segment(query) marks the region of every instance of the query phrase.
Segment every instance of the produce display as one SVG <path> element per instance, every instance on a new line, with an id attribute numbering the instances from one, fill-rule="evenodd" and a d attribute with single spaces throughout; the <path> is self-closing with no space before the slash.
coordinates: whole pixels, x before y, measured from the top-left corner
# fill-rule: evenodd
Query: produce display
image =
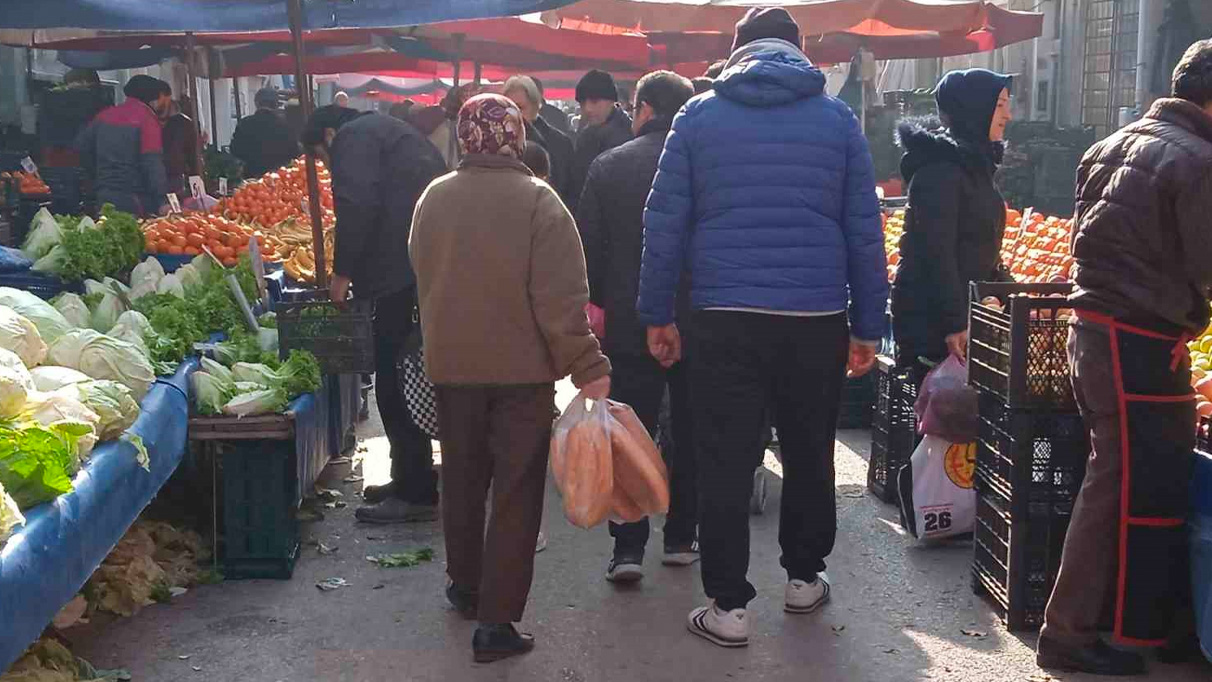
<path id="1" fill-rule="evenodd" d="M 65 281 L 76 282 L 89 278 L 98 280 L 123 275 L 137 263 L 144 250 L 144 236 L 134 216 L 117 210 L 107 203 L 102 209 L 102 216 L 97 222 L 88 217 L 53 216 L 44 208 L 35 215 L 22 248 L 23 254 L 35 261 L 32 270 L 56 275 Z"/>
<path id="2" fill-rule="evenodd" d="M 174 215 L 145 221 L 142 227 L 147 252 L 152 254 L 197 256 L 202 254 L 204 246 L 227 267 L 235 266 L 240 255 L 248 252 L 252 241 L 258 241 L 265 260 L 274 261 L 280 260 L 277 255 L 281 244 L 277 238 L 252 227 L 217 214 L 192 213 L 187 215 Z"/>
<path id="3" fill-rule="evenodd" d="M 1212 325 L 1200 337 L 1189 342 L 1188 347 L 1191 360 L 1191 383 L 1197 398 L 1197 428 L 1202 419 L 1212 416 Z"/>
<path id="4" fill-rule="evenodd" d="M 287 360 L 275 369 L 270 363 L 233 362 L 229 365 L 206 358 L 202 359 L 203 368 L 192 376 L 197 413 L 204 415 L 224 415 L 241 417 L 284 412 L 290 401 L 304 394 L 318 390 L 321 384 L 320 367 L 314 355 L 306 351 L 292 350 Z"/>
<path id="5" fill-rule="evenodd" d="M 33 173 L 20 170 L 16 171 L 0 173 L 0 180 L 12 180 L 18 182 L 18 190 L 21 195 L 28 196 L 45 196 L 51 194 L 51 189 L 43 180 L 37 172 Z"/>
<path id="6" fill-rule="evenodd" d="M 1070 249 L 1072 229 L 1071 220 L 1028 211 L 1025 215 L 1014 209 L 1007 209 L 1007 219 L 1001 252 L 1004 263 L 1016 281 L 1030 283 L 1069 282 L 1073 260 Z M 888 277 L 890 282 L 894 281 L 901 260 L 900 243 L 904 230 L 905 209 L 899 209 L 885 218 L 884 231 Z"/>

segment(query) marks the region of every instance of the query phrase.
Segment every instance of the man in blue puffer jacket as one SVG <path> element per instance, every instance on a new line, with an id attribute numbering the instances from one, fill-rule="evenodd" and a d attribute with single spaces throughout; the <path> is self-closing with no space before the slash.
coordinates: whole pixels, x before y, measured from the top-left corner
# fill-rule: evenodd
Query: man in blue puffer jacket
<path id="1" fill-rule="evenodd" d="M 711 605 L 691 611 L 688 629 L 722 646 L 744 646 L 749 642 L 745 605 L 757 595 L 747 578 L 749 555 L 748 508 L 753 470 L 762 462 L 761 430 L 767 405 L 773 408 L 785 473 L 780 515 L 781 562 L 788 574 L 784 608 L 790 613 L 810 613 L 828 601 L 830 586 L 824 571 L 836 534 L 833 452 L 842 388 L 847 375 L 862 375 L 873 366 L 877 341 L 883 336 L 888 290 L 878 203 L 870 155 L 857 118 L 843 102 L 824 94 L 825 77 L 799 49 L 799 27 L 784 9 L 753 9 L 738 23 L 732 56 L 712 91 L 693 98 L 675 118 L 645 210 L 645 244 L 637 309 L 640 320 L 648 326 L 649 351 L 665 365 L 681 357 L 681 336 L 673 323 L 675 295 L 682 271 L 689 270 L 692 290 L 691 397 L 699 476 L 702 579 Z"/>

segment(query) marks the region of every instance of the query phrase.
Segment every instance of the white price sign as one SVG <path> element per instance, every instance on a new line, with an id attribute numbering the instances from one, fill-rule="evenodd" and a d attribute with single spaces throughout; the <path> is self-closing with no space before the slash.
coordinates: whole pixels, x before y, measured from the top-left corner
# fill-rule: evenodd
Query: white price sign
<path id="1" fill-rule="evenodd" d="M 178 196 L 174 193 L 166 194 L 168 203 L 170 209 L 170 213 L 178 214 L 182 213 L 181 205 Z"/>
<path id="2" fill-rule="evenodd" d="M 201 202 L 202 197 L 206 194 L 205 185 L 203 180 L 200 176 L 194 175 L 188 178 L 191 195 L 196 201 Z"/>
<path id="3" fill-rule="evenodd" d="M 218 180 L 218 191 L 221 196 L 228 196 L 228 179 L 225 177 L 220 177 Z"/>
<path id="4" fill-rule="evenodd" d="M 38 167 L 30 157 L 26 156 L 21 160 L 20 164 L 24 170 L 28 173 L 35 174 L 38 172 Z"/>

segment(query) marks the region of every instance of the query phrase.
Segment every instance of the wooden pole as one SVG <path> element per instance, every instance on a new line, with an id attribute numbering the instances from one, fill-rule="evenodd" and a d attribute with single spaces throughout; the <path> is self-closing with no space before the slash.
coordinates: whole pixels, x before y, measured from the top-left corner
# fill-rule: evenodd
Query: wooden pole
<path id="1" fill-rule="evenodd" d="M 316 270 L 315 274 L 317 287 L 324 290 L 328 287 L 324 243 L 321 195 L 315 158 L 313 150 L 305 148 L 305 155 L 308 197 L 313 238 L 313 248 Z M 286 0 L 295 62 L 296 83 L 301 109 L 305 119 L 311 116 L 313 109 L 312 94 L 308 85 L 309 81 L 304 64 L 304 43 L 302 31 L 302 13 L 301 0 Z"/>
<path id="2" fill-rule="evenodd" d="M 197 143 L 194 150 L 196 157 L 197 168 L 204 169 L 204 161 L 202 153 L 202 130 L 200 117 L 198 92 L 195 72 L 196 40 L 193 32 L 186 32 L 186 65 L 189 95 L 192 102 L 193 111 L 189 112 L 193 119 L 197 134 Z"/>

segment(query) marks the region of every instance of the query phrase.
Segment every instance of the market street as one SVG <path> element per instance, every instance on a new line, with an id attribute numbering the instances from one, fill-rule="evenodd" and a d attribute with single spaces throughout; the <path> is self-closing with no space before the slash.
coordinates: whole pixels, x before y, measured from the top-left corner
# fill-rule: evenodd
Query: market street
<path id="1" fill-rule="evenodd" d="M 197 680 L 220 682 L 543 680 L 566 682 L 689 680 L 837 680 L 877 682 L 923 680 L 1011 682 L 1100 679 L 1079 675 L 1047 676 L 1034 666 L 1034 635 L 1007 633 L 984 600 L 973 595 L 970 585 L 971 543 L 963 542 L 932 549 L 917 548 L 898 529 L 896 511 L 865 492 L 868 432 L 842 433 L 836 451 L 840 536 L 828 570 L 836 587 L 832 603 L 815 616 L 785 616 L 780 599 L 785 578 L 778 566 L 776 509 L 781 485 L 774 475 L 767 515 L 752 518 L 754 556 L 750 575 L 760 594 L 752 606 L 753 642 L 747 650 L 724 651 L 686 633 L 684 613 L 703 598 L 697 570 L 660 567 L 659 533 L 649 544 L 645 578 L 638 589 L 618 590 L 602 578 L 611 544 L 603 526 L 587 532 L 565 522 L 554 486 L 549 486 L 544 527 L 550 543 L 537 560 L 535 582 L 523 628 L 537 635 L 538 647 L 528 656 L 494 666 L 473 665 L 468 646 L 475 626 L 451 612 L 442 596 L 444 549 L 439 524 L 377 527 L 354 523 L 353 512 L 360 483 L 342 484 L 350 465 L 329 466 L 323 485 L 341 490 L 351 506 L 326 512 L 325 520 L 303 525 L 303 553 L 291 581 L 235 581 L 195 588 L 167 605 L 150 606 L 131 618 L 69 629 L 75 652 L 102 668 L 127 668 L 136 681 Z M 359 427 L 370 484 L 386 479 L 387 444 L 376 416 Z M 415 568 L 380 568 L 366 560 L 367 555 L 418 549 L 432 546 L 435 560 Z M 1208 679 L 1208 665 L 1166 666 L 1153 662 L 1148 680 L 1183 682 Z M 346 579 L 350 586 L 323 593 L 314 584 L 332 576 Z M 314 540 L 338 549 L 321 557 Z M 777 460 L 768 455 L 767 468 L 778 472 Z"/>

